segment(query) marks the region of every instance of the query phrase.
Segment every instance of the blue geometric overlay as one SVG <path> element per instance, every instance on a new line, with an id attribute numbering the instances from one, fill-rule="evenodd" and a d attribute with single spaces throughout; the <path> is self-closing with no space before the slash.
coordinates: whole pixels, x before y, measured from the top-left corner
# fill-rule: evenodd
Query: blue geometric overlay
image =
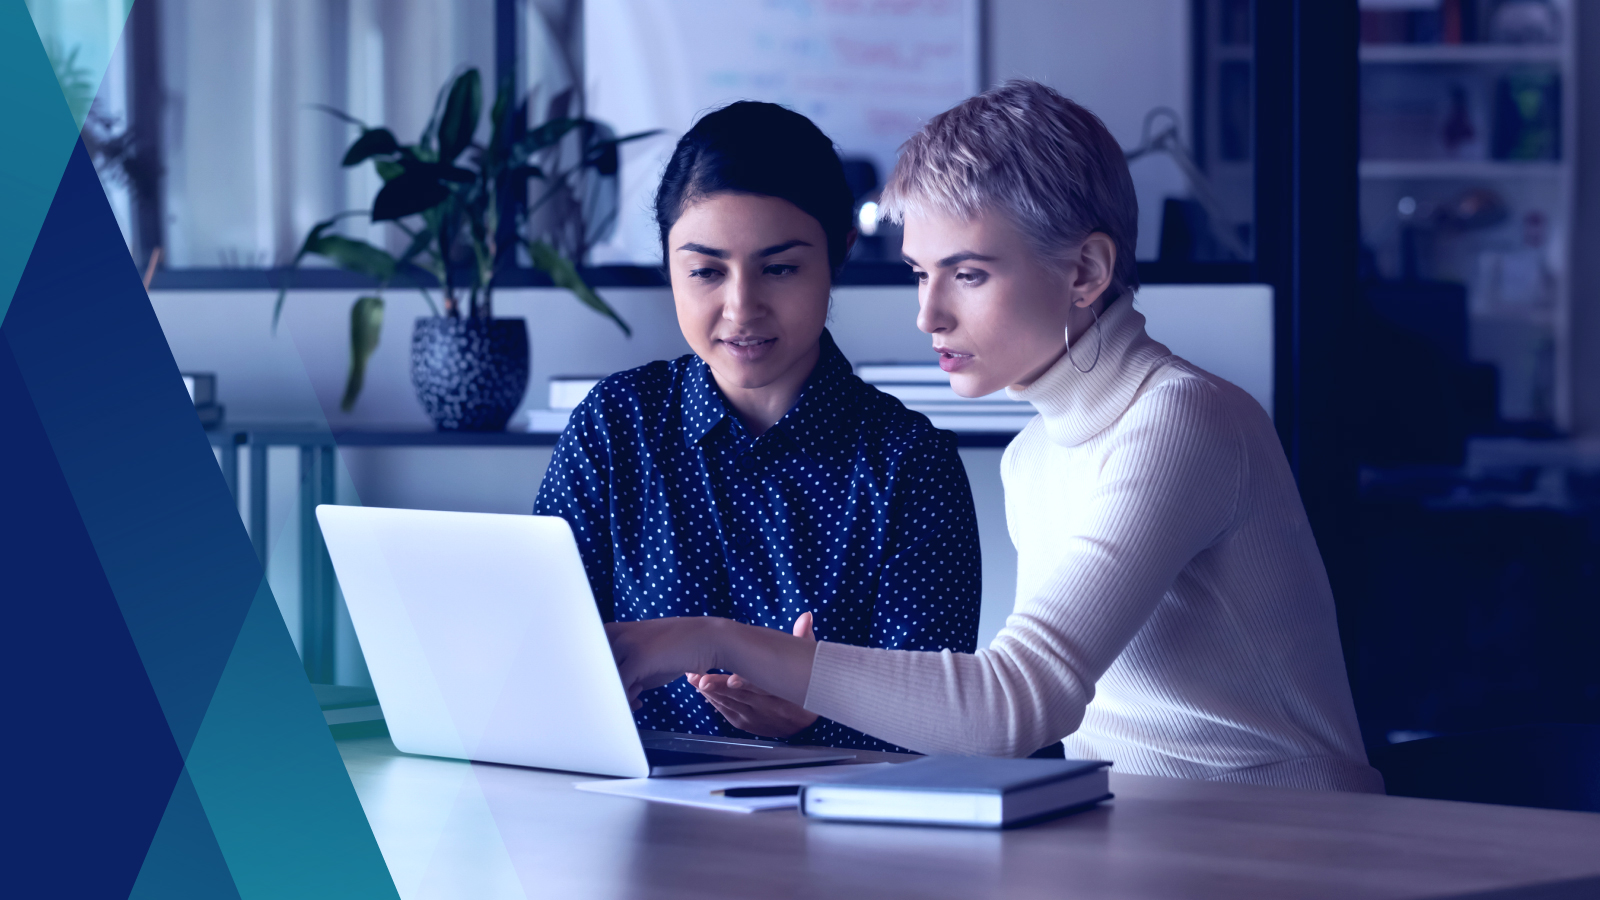
<path id="1" fill-rule="evenodd" d="M 142 896 L 393 898 L 396 893 L 135 269 L 82 142 L 72 152 L 0 327 L 0 597 L 12 626 L 3 670 L 18 697 L 5 750 L 13 780 L 7 812 L 21 851 L 6 883 L 28 885 L 27 895 L 115 897 Z"/>

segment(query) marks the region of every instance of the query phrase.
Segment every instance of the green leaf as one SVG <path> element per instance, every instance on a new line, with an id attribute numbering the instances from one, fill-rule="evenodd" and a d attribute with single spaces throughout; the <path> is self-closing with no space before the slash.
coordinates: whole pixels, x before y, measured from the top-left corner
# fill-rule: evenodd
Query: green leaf
<path id="1" fill-rule="evenodd" d="M 436 96 L 435 102 L 423 132 L 416 146 L 419 151 L 425 151 L 431 154 L 443 111 L 450 91 L 455 86 L 451 83 L 441 87 Z"/>
<path id="2" fill-rule="evenodd" d="M 366 367 L 371 356 L 378 346 L 384 313 L 384 301 L 378 296 L 365 296 L 356 300 L 351 309 L 350 334 L 350 363 L 346 386 L 340 405 L 342 411 L 347 413 L 352 410 L 363 386 Z"/>
<path id="3" fill-rule="evenodd" d="M 310 104 L 312 108 L 330 115 L 343 121 L 366 130 L 368 127 L 365 122 L 343 111 L 329 105 L 317 103 L 319 104 Z"/>
<path id="4" fill-rule="evenodd" d="M 555 144 L 576 127 L 583 124 L 584 120 L 575 118 L 562 118 L 547 121 L 530 131 L 514 145 L 513 158 L 520 159 Z"/>
<path id="5" fill-rule="evenodd" d="M 435 237 L 434 228 L 426 226 L 411 235 L 411 242 L 397 261 L 397 268 L 410 263 L 429 248 Z"/>
<path id="6" fill-rule="evenodd" d="M 344 270 L 366 275 L 375 279 L 382 284 L 392 280 L 398 263 L 391 254 L 366 242 L 337 235 L 324 235 L 316 238 L 315 243 L 309 242 L 309 252 L 325 257 Z"/>
<path id="7" fill-rule="evenodd" d="M 505 177 L 508 185 L 526 181 L 532 178 L 544 178 L 545 174 L 540 167 L 532 165 L 524 165 L 511 168 Z"/>
<path id="8" fill-rule="evenodd" d="M 388 221 L 423 212 L 439 205 L 449 198 L 451 192 L 434 176 L 424 171 L 408 171 L 387 182 L 375 198 L 371 216 L 373 221 Z"/>
<path id="9" fill-rule="evenodd" d="M 377 173 L 385 182 L 389 182 L 403 174 L 407 170 L 401 163 L 391 160 L 374 160 L 374 166 Z"/>
<path id="10" fill-rule="evenodd" d="M 471 143 L 481 114 L 482 90 L 480 74 L 476 68 L 468 68 L 452 85 L 438 128 L 439 162 L 452 163 Z"/>
<path id="11" fill-rule="evenodd" d="M 499 80 L 495 98 L 490 115 L 491 132 L 486 157 L 488 167 L 497 169 L 503 165 L 509 148 L 507 144 L 508 136 L 511 132 L 514 95 L 514 80 L 507 74 Z"/>
<path id="12" fill-rule="evenodd" d="M 620 167 L 619 153 L 615 142 L 606 142 L 589 155 L 588 164 L 594 167 L 599 175 L 608 177 L 617 175 Z"/>
<path id="13" fill-rule="evenodd" d="M 354 166 L 375 156 L 386 156 L 398 153 L 400 148 L 392 132 L 385 128 L 366 129 L 349 148 L 341 163 L 345 167 Z"/>
<path id="14" fill-rule="evenodd" d="M 663 133 L 663 129 L 653 129 L 647 131 L 639 132 L 611 139 L 611 142 L 617 144 L 625 143 L 657 135 Z"/>
<path id="15" fill-rule="evenodd" d="M 594 143 L 586 152 L 584 164 L 594 167 L 601 176 L 615 176 L 619 169 L 619 159 L 618 148 L 621 144 L 652 136 L 662 132 L 658 129 L 615 138 L 609 137 Z"/>
<path id="16" fill-rule="evenodd" d="M 316 223 L 310 231 L 288 267 L 292 269 L 297 268 L 305 256 L 313 251 L 313 247 L 326 231 L 337 223 L 342 216 L 335 216 L 334 218 Z M 288 275 L 286 272 L 275 302 L 272 320 L 272 333 L 275 334 L 289 287 Z"/>
<path id="17" fill-rule="evenodd" d="M 556 286 L 567 289 L 583 304 L 612 320 L 630 338 L 632 328 L 583 279 L 572 262 L 565 257 L 550 244 L 541 240 L 532 240 L 527 245 L 534 266 L 548 274 Z"/>

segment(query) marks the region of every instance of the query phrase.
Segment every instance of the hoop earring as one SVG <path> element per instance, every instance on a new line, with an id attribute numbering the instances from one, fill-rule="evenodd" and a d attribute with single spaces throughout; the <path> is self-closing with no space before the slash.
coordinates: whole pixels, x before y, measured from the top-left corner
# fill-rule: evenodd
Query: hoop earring
<path id="1" fill-rule="evenodd" d="M 1067 357 L 1073 368 L 1083 374 L 1087 374 L 1093 371 L 1097 364 L 1103 348 L 1103 335 L 1098 329 L 1098 314 L 1095 310 L 1093 303 L 1089 307 L 1094 317 L 1094 322 L 1089 329 L 1096 334 L 1096 352 L 1090 366 L 1086 369 L 1078 367 L 1072 355 L 1070 333 L 1067 349 Z"/>

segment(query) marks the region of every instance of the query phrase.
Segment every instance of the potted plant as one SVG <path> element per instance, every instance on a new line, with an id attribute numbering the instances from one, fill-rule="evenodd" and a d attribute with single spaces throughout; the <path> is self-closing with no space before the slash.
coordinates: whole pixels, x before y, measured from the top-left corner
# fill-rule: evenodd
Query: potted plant
<path id="1" fill-rule="evenodd" d="M 575 264 L 616 225 L 618 145 L 656 132 L 617 137 L 605 124 L 568 112 L 574 92 L 556 96 L 544 121 L 527 129 L 526 101 L 513 104 L 510 80 L 502 81 L 492 106 L 488 144 L 474 143 L 483 105 L 481 79 L 477 69 L 468 69 L 446 86 L 418 142 L 403 146 L 388 128 L 372 127 L 338 110 L 322 109 L 362 129 L 343 157 L 343 167 L 372 164 L 383 181 L 370 210 L 346 212 L 313 226 L 289 267 L 296 268 L 307 255 L 319 255 L 339 267 L 375 278 L 379 291 L 354 301 L 350 324 L 350 368 L 340 409 L 351 410 L 362 388 L 366 364 L 378 342 L 385 307 L 380 293 L 399 273 L 423 271 L 432 275 L 442 293 L 442 312 L 425 286 L 420 288 L 434 315 L 417 318 L 412 340 L 411 375 L 420 402 L 440 430 L 501 431 L 525 394 L 530 364 L 526 323 L 520 318 L 495 319 L 492 294 L 501 272 L 515 264 L 519 244 L 534 266 L 631 336 L 629 325 L 584 281 Z M 398 257 L 373 244 L 332 232 L 340 220 L 357 216 L 392 224 L 406 234 L 407 247 Z M 277 324 L 288 287 L 286 278 L 274 309 L 273 326 Z M 531 183 L 540 186 L 532 203 L 516 202 Z"/>

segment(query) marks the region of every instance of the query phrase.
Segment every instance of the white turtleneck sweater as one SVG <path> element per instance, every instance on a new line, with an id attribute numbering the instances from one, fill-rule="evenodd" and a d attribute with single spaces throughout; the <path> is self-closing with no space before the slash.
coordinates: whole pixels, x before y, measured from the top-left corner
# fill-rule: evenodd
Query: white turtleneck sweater
<path id="1" fill-rule="evenodd" d="M 1382 791 L 1381 777 L 1366 763 L 1343 665 L 1331 592 L 1291 474 L 1269 417 L 1247 393 L 1173 355 L 1145 334 L 1144 319 L 1126 300 L 1113 304 L 1097 326 L 1105 343 L 1091 372 L 1083 375 L 1065 357 L 1014 398 L 1029 400 L 1040 413 L 1011 443 L 1001 461 L 1009 530 L 1018 552 L 1017 601 L 1004 629 L 976 655 L 875 649 L 825 642 L 818 645 L 805 708 L 898 745 L 929 753 L 1022 756 L 1064 738 L 1068 757 L 1108 759 L 1122 772 L 1319 789 Z M 1095 358 L 1092 331 L 1072 348 L 1079 366 Z"/>

